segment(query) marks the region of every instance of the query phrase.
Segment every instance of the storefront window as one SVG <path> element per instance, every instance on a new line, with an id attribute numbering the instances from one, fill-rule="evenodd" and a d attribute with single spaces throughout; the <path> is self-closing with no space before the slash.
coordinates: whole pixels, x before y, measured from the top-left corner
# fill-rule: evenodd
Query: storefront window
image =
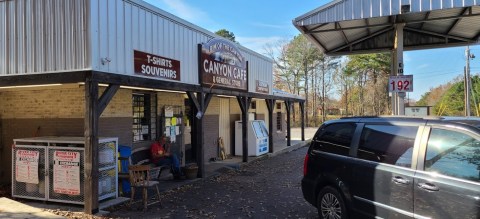
<path id="1" fill-rule="evenodd" d="M 282 130 L 282 114 L 281 112 L 277 112 L 276 121 L 277 130 L 280 131 Z"/>
<path id="2" fill-rule="evenodd" d="M 134 142 L 150 140 L 154 139 L 156 134 L 156 102 L 151 94 L 134 93 L 132 97 L 133 109 L 133 140 Z"/>

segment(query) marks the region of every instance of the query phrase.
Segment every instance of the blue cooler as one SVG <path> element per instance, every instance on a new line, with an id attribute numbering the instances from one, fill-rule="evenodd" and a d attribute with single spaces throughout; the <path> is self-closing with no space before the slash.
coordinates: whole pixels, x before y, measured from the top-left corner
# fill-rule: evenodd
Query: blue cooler
<path id="1" fill-rule="evenodd" d="M 131 154 L 132 151 L 130 146 L 127 146 L 119 145 L 118 149 L 120 154 L 120 157 L 129 158 L 130 158 Z M 121 179 L 119 182 L 120 185 L 121 183 L 123 194 L 124 195 L 130 193 L 130 183 L 128 179 Z M 120 165 L 119 172 L 124 173 L 128 173 L 129 162 L 128 158 L 127 160 L 122 160 L 120 161 Z"/>

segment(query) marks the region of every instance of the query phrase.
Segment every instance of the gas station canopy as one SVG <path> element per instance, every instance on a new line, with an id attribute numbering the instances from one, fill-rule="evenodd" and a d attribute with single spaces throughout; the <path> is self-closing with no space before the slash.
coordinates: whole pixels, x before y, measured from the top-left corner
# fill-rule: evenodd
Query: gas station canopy
<path id="1" fill-rule="evenodd" d="M 294 19 L 293 24 L 298 29 L 320 48 L 326 55 L 341 55 L 392 51 L 395 43 L 395 26 L 404 23 L 403 46 L 404 50 L 410 50 L 451 47 L 476 44 L 480 36 L 480 0 L 336 0 Z"/>

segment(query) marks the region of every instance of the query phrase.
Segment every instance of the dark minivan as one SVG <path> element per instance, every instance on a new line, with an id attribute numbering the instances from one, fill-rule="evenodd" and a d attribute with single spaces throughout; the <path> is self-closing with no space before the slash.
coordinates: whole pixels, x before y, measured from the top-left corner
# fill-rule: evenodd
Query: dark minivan
<path id="1" fill-rule="evenodd" d="M 301 183 L 304 197 L 308 202 L 317 207 L 320 218 L 437 218 L 480 219 L 480 118 L 456 118 L 366 117 L 351 117 L 327 122 L 320 127 L 312 140 L 304 161 L 304 176 Z"/>

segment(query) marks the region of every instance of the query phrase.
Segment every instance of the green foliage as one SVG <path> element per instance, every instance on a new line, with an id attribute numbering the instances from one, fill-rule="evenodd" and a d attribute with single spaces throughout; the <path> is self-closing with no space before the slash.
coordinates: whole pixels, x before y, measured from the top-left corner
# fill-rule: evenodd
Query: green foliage
<path id="1" fill-rule="evenodd" d="M 431 93 L 430 91 L 429 91 L 425 93 L 421 96 L 420 101 L 419 99 L 416 103 L 417 106 L 428 106 L 428 102 L 427 100 L 429 97 Z"/>
<path id="2" fill-rule="evenodd" d="M 433 107 L 433 114 L 441 116 L 463 116 L 465 107 L 464 94 L 464 81 L 458 81 L 453 83 L 440 99 Z M 480 78 L 478 75 L 474 75 L 471 80 L 473 91 L 471 94 L 471 99 L 470 99 L 472 115 L 476 115 L 480 114 L 480 110 L 478 109 L 478 105 L 480 97 Z"/>
<path id="3" fill-rule="evenodd" d="M 235 40 L 235 36 L 234 33 L 229 31 L 225 29 L 221 29 L 215 32 L 215 34 L 216 34 L 232 41 L 236 43 L 239 43 Z"/>

